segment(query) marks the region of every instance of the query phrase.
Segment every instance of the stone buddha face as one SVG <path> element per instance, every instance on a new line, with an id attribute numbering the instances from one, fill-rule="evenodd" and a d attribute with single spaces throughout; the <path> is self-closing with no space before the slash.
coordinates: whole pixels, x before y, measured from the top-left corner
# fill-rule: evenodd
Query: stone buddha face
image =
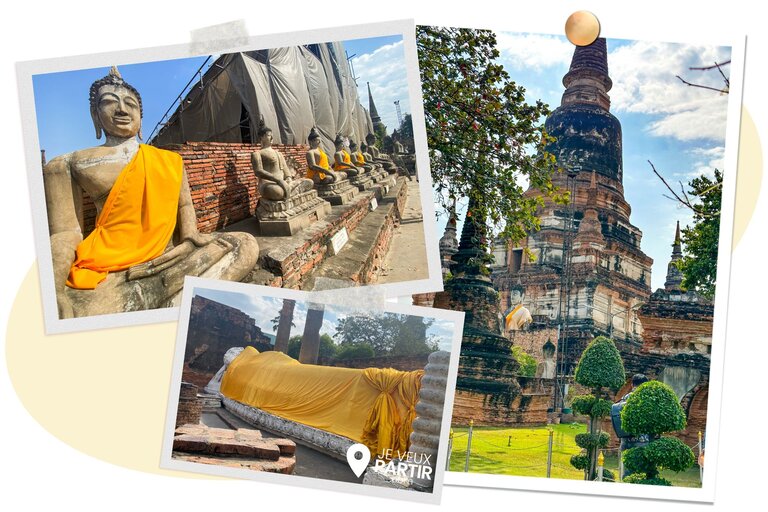
<path id="1" fill-rule="evenodd" d="M 259 132 L 259 141 L 262 148 L 266 148 L 271 147 L 273 140 L 273 135 L 271 129 L 265 129 Z"/>
<path id="2" fill-rule="evenodd" d="M 141 108 L 139 100 L 133 92 L 123 86 L 110 84 L 105 84 L 99 88 L 97 101 L 96 118 L 93 122 L 97 122 L 107 135 L 122 138 L 129 138 L 134 137 L 139 133 L 141 126 Z"/>
<path id="3" fill-rule="evenodd" d="M 320 146 L 320 142 L 321 140 L 319 136 L 317 137 L 313 137 L 308 139 L 308 142 L 311 149 L 315 149 L 319 147 Z"/>

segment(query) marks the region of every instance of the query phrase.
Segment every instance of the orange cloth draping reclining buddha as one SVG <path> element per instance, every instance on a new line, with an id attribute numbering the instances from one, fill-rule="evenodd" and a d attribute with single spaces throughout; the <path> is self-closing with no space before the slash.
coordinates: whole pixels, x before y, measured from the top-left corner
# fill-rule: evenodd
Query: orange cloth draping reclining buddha
<path id="1" fill-rule="evenodd" d="M 375 454 L 391 448 L 394 452 L 407 452 L 423 371 L 404 372 L 392 369 L 354 369 L 303 364 L 280 352 L 259 352 L 251 346 L 247 348 L 229 364 L 221 384 L 221 393 L 229 398 L 287 419 L 339 435 L 364 444 Z"/>
<path id="2" fill-rule="evenodd" d="M 106 278 L 108 272 L 124 270 L 157 257 L 163 253 L 175 229 L 178 210 L 178 198 L 182 180 L 183 166 L 182 159 L 178 154 L 141 144 L 135 156 L 119 175 L 98 217 L 94 231 L 79 244 L 76 250 L 76 258 L 71 267 L 67 285 L 79 289 L 93 289 Z"/>

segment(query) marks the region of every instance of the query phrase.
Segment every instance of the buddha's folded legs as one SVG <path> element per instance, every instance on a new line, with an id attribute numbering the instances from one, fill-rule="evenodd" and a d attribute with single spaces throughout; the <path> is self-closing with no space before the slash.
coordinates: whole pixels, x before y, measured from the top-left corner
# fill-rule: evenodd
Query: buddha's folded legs
<path id="1" fill-rule="evenodd" d="M 141 264 L 125 271 L 109 273 L 106 279 L 93 290 L 83 290 L 66 288 L 64 292 L 72 305 L 75 317 L 80 317 L 169 307 L 178 305 L 186 275 L 233 281 L 239 281 L 246 277 L 255 266 L 258 259 L 258 244 L 253 237 L 245 233 L 232 232 L 217 234 L 217 240 L 202 247 L 191 246 L 189 252 L 177 259 L 173 259 L 170 266 L 162 265 L 154 267 L 150 264 Z"/>

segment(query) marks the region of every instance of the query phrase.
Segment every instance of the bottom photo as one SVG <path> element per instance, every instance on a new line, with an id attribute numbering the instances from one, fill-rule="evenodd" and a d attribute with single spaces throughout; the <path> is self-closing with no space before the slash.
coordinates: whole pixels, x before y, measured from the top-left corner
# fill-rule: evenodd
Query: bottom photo
<path id="1" fill-rule="evenodd" d="M 362 310 L 358 300 L 341 299 L 338 290 L 327 295 L 187 277 L 184 287 L 161 462 L 164 468 L 438 503 L 448 454 L 450 412 L 452 408 L 464 314 L 439 310 L 372 301 Z"/>

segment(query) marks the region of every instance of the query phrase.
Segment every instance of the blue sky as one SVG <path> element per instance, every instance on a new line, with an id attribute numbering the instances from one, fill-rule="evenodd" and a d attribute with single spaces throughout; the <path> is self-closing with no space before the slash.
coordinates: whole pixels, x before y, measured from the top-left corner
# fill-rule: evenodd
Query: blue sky
<path id="1" fill-rule="evenodd" d="M 34 75 L 33 81 L 40 147 L 45 150 L 47 160 L 75 150 L 102 144 L 96 138 L 89 111 L 88 93 L 91 83 L 107 74 L 108 66 L 90 69 Z M 379 114 L 390 131 L 397 127 L 394 100 L 400 99 L 403 115 L 410 111 L 407 89 L 407 79 L 401 35 L 344 41 L 348 55 L 354 55 L 353 64 L 358 80 L 359 94 L 363 107 L 369 107 L 366 82 L 370 82 Z M 150 134 L 185 86 L 207 59 L 200 57 L 126 65 L 117 64 L 124 79 L 138 89 L 142 97 L 144 116 L 142 126 L 144 139 L 148 140 Z M 203 70 L 208 68 L 215 59 L 211 59 Z"/>
<path id="2" fill-rule="evenodd" d="M 708 65 L 730 59 L 730 48 L 609 39 L 607 43 L 609 74 L 614 84 L 610 92 L 611 111 L 622 123 L 625 197 L 632 207 L 631 222 L 643 231 L 642 250 L 654 259 L 652 274 L 652 289 L 663 287 L 677 220 L 684 226 L 692 221 L 690 212 L 662 196 L 668 193 L 661 182 L 653 175 L 648 160 L 675 186 L 679 180 L 685 184 L 693 177 L 703 174 L 711 176 L 715 168 L 723 170 L 723 162 L 727 95 L 684 85 L 674 75 L 680 75 L 693 82 L 722 88 L 722 80 L 716 70 L 707 72 L 689 71 L 688 67 Z M 530 102 L 540 98 L 553 110 L 559 105 L 563 91 L 562 77 L 568 70 L 575 47 L 564 37 L 547 35 L 498 32 L 499 59 L 514 81 L 526 88 L 526 97 Z M 441 234 L 446 220 L 441 218 L 438 229 Z"/>
<path id="3" fill-rule="evenodd" d="M 284 299 L 260 295 L 210 289 L 198 287 L 194 291 L 194 295 L 199 295 L 235 308 L 249 315 L 265 333 L 274 334 L 272 319 L 279 314 Z M 441 350 L 451 351 L 454 328 L 454 322 L 435 318 L 433 323 L 426 333 L 435 337 Z M 336 306 L 325 306 L 323 325 L 320 330 L 320 334 L 327 334 L 333 337 L 339 319 L 350 315 L 350 312 Z M 292 328 L 291 335 L 302 335 L 304 328 L 307 311 L 307 303 L 302 301 L 297 301 L 294 310 L 294 324 L 297 326 Z"/>

